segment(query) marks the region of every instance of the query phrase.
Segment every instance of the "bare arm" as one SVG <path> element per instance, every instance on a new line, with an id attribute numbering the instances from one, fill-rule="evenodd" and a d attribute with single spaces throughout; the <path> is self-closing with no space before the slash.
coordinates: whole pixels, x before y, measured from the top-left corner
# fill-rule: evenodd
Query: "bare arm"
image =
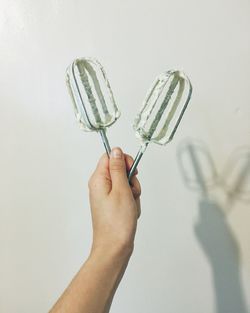
<path id="1" fill-rule="evenodd" d="M 91 251 L 88 258 L 63 294 L 49 313 L 108 313 L 111 305 L 114 294 L 125 271 L 134 247 L 134 240 L 137 224 L 137 220 L 140 215 L 140 186 L 139 182 L 135 176 L 131 179 L 131 185 L 129 185 L 126 172 L 131 166 L 133 161 L 131 157 L 123 154 L 121 150 L 116 148 L 112 150 L 112 154 L 110 159 L 104 154 L 100 160 L 95 171 L 89 181 L 89 191 L 93 230 L 93 242 Z"/>

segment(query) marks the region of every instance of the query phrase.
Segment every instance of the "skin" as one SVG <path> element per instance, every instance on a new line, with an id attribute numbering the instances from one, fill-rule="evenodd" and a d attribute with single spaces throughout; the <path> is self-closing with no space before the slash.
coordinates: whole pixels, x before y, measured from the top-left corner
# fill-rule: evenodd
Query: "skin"
<path id="1" fill-rule="evenodd" d="M 89 188 L 89 197 L 91 210 L 93 231 L 93 240 L 91 250 L 89 256 L 70 284 L 50 311 L 50 313 L 108 313 L 116 290 L 122 278 L 134 248 L 134 240 L 137 227 L 137 221 L 141 213 L 140 200 L 141 189 L 140 184 L 136 176 L 137 170 L 129 185 L 127 177 L 127 172 L 130 168 L 133 162 L 132 157 L 123 153 L 120 148 L 114 148 L 109 159 L 106 154 L 101 157 L 94 172 L 91 177 L 88 184 Z"/>

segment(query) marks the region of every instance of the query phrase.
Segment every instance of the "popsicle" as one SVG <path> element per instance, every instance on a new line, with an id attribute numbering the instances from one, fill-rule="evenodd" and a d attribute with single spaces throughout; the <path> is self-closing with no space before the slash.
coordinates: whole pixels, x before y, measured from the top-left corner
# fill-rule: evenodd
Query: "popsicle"
<path id="1" fill-rule="evenodd" d="M 148 92 L 141 109 L 136 117 L 133 125 L 136 135 L 140 140 L 141 145 L 127 178 L 130 180 L 141 158 L 150 142 L 153 142 L 161 145 L 165 145 L 172 140 L 177 129 L 191 97 L 192 91 L 192 86 L 190 80 L 182 71 L 176 70 L 171 70 L 161 74 L 156 78 Z"/>
<path id="2" fill-rule="evenodd" d="M 111 149 L 106 133 L 106 129 L 116 122 L 120 115 L 120 112 L 117 106 L 108 80 L 105 72 L 101 64 L 95 58 L 80 58 L 73 61 L 66 70 L 66 81 L 73 105 L 74 112 L 81 129 L 85 131 L 95 131 L 100 133 L 105 149 L 109 157 Z"/>

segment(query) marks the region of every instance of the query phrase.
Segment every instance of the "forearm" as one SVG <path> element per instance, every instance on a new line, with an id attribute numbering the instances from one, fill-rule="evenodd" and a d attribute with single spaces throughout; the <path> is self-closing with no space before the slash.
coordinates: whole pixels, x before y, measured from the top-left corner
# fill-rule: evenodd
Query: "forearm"
<path id="1" fill-rule="evenodd" d="M 122 249 L 98 249 L 92 251 L 89 257 L 63 294 L 50 312 L 51 313 L 108 313 L 111 305 L 114 294 L 125 271 L 132 251 L 122 251 Z"/>

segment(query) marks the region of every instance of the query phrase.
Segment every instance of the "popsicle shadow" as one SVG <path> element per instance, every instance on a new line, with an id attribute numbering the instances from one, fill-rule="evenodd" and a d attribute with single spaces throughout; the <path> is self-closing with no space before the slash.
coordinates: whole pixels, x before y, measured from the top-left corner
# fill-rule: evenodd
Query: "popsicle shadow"
<path id="1" fill-rule="evenodd" d="M 198 190 L 200 197 L 198 205 L 198 220 L 194 226 L 194 232 L 199 244 L 210 264 L 213 277 L 215 304 L 215 313 L 248 313 L 248 311 L 241 282 L 240 265 L 240 256 L 237 241 L 227 221 L 226 215 L 227 209 L 216 201 L 211 192 L 213 188 L 225 181 L 225 175 L 221 181 L 218 175 L 213 160 L 206 147 L 203 143 L 187 140 L 180 145 L 177 153 L 179 166 L 186 186 L 192 189 Z M 230 193 L 231 203 L 236 199 L 246 180 L 246 172 L 250 172 L 250 160 L 244 168 L 244 174 L 241 170 L 237 175 Z"/>

